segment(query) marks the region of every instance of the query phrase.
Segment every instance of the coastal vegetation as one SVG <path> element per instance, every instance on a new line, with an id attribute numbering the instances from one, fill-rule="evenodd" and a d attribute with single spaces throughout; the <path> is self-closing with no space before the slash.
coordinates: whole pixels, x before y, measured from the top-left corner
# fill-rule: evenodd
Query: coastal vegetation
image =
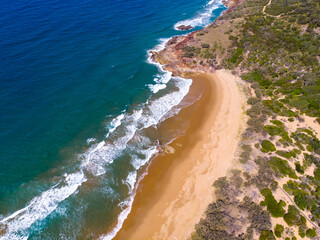
<path id="1" fill-rule="evenodd" d="M 189 72 L 208 72 L 220 69 L 228 69 L 243 80 L 243 91 L 247 96 L 247 104 L 243 107 L 247 124 L 240 137 L 237 158 L 239 165 L 226 176 L 214 182 L 215 200 L 209 205 L 205 214 L 197 225 L 190 239 L 194 240 L 207 239 L 280 239 L 291 240 L 304 238 L 319 239 L 320 233 L 320 59 L 320 2 L 316 0 L 239 0 L 213 23 L 198 31 L 176 38 L 168 44 L 165 50 L 153 56 L 162 63 L 166 64 L 166 68 L 178 75 L 185 75 Z"/>
<path id="2" fill-rule="evenodd" d="M 242 133 L 238 156 L 241 167 L 237 170 L 232 170 L 228 176 L 218 179 L 214 184 L 216 200 L 208 206 L 205 215 L 196 226 L 195 230 L 190 238 L 194 240 L 209 239 L 297 239 L 305 238 L 318 239 L 320 232 L 320 143 L 319 136 L 320 108 L 320 2 L 316 0 L 244 0 L 237 5 L 229 9 L 213 23 L 196 33 L 192 41 L 186 41 L 182 50 L 185 58 L 184 62 L 187 66 L 191 59 L 197 63 L 188 67 L 201 69 L 204 67 L 216 69 L 225 68 L 240 76 L 247 84 L 247 104 L 245 111 L 247 118 L 247 129 Z"/>

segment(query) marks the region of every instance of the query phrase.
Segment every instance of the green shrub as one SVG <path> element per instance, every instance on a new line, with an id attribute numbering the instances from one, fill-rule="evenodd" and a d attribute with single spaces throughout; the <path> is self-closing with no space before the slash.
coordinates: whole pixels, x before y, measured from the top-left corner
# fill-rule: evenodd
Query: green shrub
<path id="1" fill-rule="evenodd" d="M 302 210 L 303 210 L 307 207 L 306 194 L 308 194 L 301 190 L 298 191 L 295 191 L 294 193 L 295 197 L 294 195 L 294 201 L 298 207 Z"/>
<path id="2" fill-rule="evenodd" d="M 304 238 L 306 234 L 305 233 L 305 232 L 301 226 L 299 229 L 299 232 L 298 233 L 300 237 Z"/>
<path id="3" fill-rule="evenodd" d="M 203 52 L 201 56 L 206 59 L 213 59 L 214 57 L 215 56 L 211 53 L 213 52 L 210 52 L 210 49 L 206 48 Z"/>
<path id="4" fill-rule="evenodd" d="M 314 171 L 314 177 L 316 180 L 320 180 L 320 166 L 318 166 Z"/>
<path id="5" fill-rule="evenodd" d="M 316 233 L 315 229 L 311 229 L 309 228 L 306 232 L 306 236 L 310 238 L 312 238 L 316 237 Z"/>
<path id="6" fill-rule="evenodd" d="M 284 221 L 289 225 L 287 226 L 291 226 L 296 225 L 294 224 L 298 221 L 298 217 L 295 215 L 293 215 L 289 213 L 288 213 L 286 214 L 285 214 L 283 218 L 284 218 Z"/>
<path id="7" fill-rule="evenodd" d="M 272 168 L 275 172 L 279 173 L 284 176 L 288 176 L 291 178 L 297 179 L 298 178 L 295 172 L 290 166 L 287 161 L 277 157 L 272 157 L 271 160 L 268 161 L 268 163 Z"/>
<path id="8" fill-rule="evenodd" d="M 276 237 L 280 238 L 284 230 L 284 229 L 283 225 L 277 224 L 274 229 L 274 233 L 276 236 Z"/>
<path id="9" fill-rule="evenodd" d="M 294 206 L 293 205 L 289 205 L 288 208 L 288 213 L 295 215 L 299 215 L 300 213 L 298 209 Z"/>
<path id="10" fill-rule="evenodd" d="M 249 126 L 250 126 L 253 131 L 257 132 L 261 132 L 263 129 L 263 127 L 262 122 L 263 122 L 261 118 L 250 118 L 247 122 Z"/>
<path id="11" fill-rule="evenodd" d="M 252 147 L 249 145 L 243 145 L 241 146 L 243 150 L 247 152 L 251 152 L 252 151 Z"/>
<path id="12" fill-rule="evenodd" d="M 284 127 L 284 123 L 279 120 L 271 120 L 270 122 L 279 127 Z"/>
<path id="13" fill-rule="evenodd" d="M 283 204 L 280 200 L 279 204 L 276 199 L 274 197 L 271 190 L 267 188 L 265 188 L 261 190 L 261 194 L 265 197 L 265 200 L 260 203 L 263 206 L 267 206 L 267 210 L 270 212 L 271 216 L 275 217 L 275 218 L 279 217 L 283 217 L 285 213 L 285 211 L 283 208 Z"/>
<path id="14" fill-rule="evenodd" d="M 259 102 L 253 105 L 252 106 L 251 108 L 247 110 L 246 114 L 250 116 L 252 118 L 258 117 L 261 114 L 262 108 L 261 102 L 260 104 Z"/>
<path id="15" fill-rule="evenodd" d="M 242 59 L 243 49 L 241 48 L 236 48 L 233 52 L 233 53 L 229 61 L 234 64 L 238 61 L 240 61 Z"/>
<path id="16" fill-rule="evenodd" d="M 265 152 L 272 152 L 276 151 L 276 149 L 273 143 L 268 140 L 263 140 L 261 143 L 262 151 Z"/>
<path id="17" fill-rule="evenodd" d="M 191 46 L 185 46 L 187 47 L 183 47 L 182 50 L 184 52 L 183 57 L 191 58 L 200 53 L 200 48 L 198 48 Z"/>
<path id="18" fill-rule="evenodd" d="M 287 159 L 289 159 L 293 157 L 294 158 L 296 157 L 296 153 L 292 151 L 287 152 L 285 151 L 280 150 L 275 152 L 277 153 L 275 154 L 279 154 L 278 155 Z"/>
<path id="19" fill-rule="evenodd" d="M 247 101 L 248 104 L 253 105 L 261 101 L 259 100 L 261 99 L 253 97 L 249 97 Z"/>
<path id="20" fill-rule="evenodd" d="M 271 122 L 276 125 L 268 125 L 264 126 L 264 130 L 270 135 L 272 136 L 276 136 L 276 135 L 280 136 L 286 141 L 290 143 L 292 143 L 292 141 L 288 134 L 284 129 L 284 126 L 282 122 L 277 120 L 275 120 L 271 121 Z"/>
<path id="21" fill-rule="evenodd" d="M 282 134 L 281 133 L 281 129 L 279 127 L 271 125 L 266 125 L 265 127 L 264 125 L 264 129 L 269 135 L 273 136 Z"/>
<path id="22" fill-rule="evenodd" d="M 300 173 L 300 174 L 304 174 L 304 170 L 300 164 L 301 163 L 296 162 L 295 165 L 295 167 L 296 171 Z"/>
<path id="23" fill-rule="evenodd" d="M 260 235 L 259 240 L 276 240 L 276 238 L 274 236 L 273 232 L 270 230 L 263 230 Z"/>
<path id="24" fill-rule="evenodd" d="M 192 58 L 196 55 L 192 52 L 185 52 L 183 55 L 183 57 L 190 58 Z"/>
<path id="25" fill-rule="evenodd" d="M 202 43 L 201 46 L 203 48 L 209 48 L 210 46 L 210 45 L 206 43 Z"/>

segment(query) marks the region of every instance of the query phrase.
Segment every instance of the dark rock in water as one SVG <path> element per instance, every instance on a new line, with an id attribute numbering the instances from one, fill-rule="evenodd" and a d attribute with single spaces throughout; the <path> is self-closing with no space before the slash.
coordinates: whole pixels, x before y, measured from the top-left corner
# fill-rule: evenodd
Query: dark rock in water
<path id="1" fill-rule="evenodd" d="M 184 31 L 192 29 L 193 27 L 189 25 L 185 26 L 187 25 L 181 25 L 176 28 L 183 31 Z"/>
<path id="2" fill-rule="evenodd" d="M 1 224 L 0 227 L 0 236 L 5 234 L 7 230 L 7 225 L 5 225 Z"/>

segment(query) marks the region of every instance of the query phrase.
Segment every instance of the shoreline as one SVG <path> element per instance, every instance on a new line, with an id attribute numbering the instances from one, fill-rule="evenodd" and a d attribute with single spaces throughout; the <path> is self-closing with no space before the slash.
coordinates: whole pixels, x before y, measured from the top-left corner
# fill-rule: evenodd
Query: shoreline
<path id="1" fill-rule="evenodd" d="M 199 222 L 209 204 L 213 199 L 213 194 L 208 194 L 212 189 L 212 183 L 218 178 L 226 175 L 228 170 L 232 165 L 238 141 L 239 129 L 242 124 L 242 105 L 243 99 L 236 83 L 237 77 L 223 70 L 212 73 L 193 75 L 194 84 L 199 86 L 204 85 L 204 91 L 201 97 L 197 102 L 181 111 L 177 117 L 184 118 L 190 118 L 190 125 L 185 135 L 178 138 L 168 145 L 176 151 L 166 154 L 157 156 L 149 166 L 148 173 L 139 184 L 131 212 L 125 221 L 123 226 L 114 239 L 186 239 L 194 230 L 194 225 Z M 175 124 L 169 121 L 168 125 Z"/>

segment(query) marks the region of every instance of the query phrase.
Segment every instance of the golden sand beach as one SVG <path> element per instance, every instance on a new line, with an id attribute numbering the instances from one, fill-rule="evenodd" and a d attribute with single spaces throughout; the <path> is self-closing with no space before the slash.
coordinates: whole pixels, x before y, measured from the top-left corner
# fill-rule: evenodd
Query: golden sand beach
<path id="1" fill-rule="evenodd" d="M 187 239 L 194 229 L 194 225 L 199 221 L 208 205 L 214 198 L 212 183 L 220 177 L 225 176 L 229 168 L 235 164 L 234 157 L 239 137 L 239 130 L 244 123 L 242 106 L 244 98 L 237 84 L 239 78 L 224 70 L 219 70 L 212 74 L 198 74 L 193 77 L 194 84 L 204 84 L 205 89 L 199 101 L 179 113 L 180 117 L 190 117 L 190 125 L 185 135 L 170 144 L 171 150 L 166 154 L 156 157 L 149 168 L 148 174 L 141 182 L 130 214 L 115 239 L 125 240 L 164 239 Z M 189 113 L 191 107 L 194 108 L 191 117 Z"/>

